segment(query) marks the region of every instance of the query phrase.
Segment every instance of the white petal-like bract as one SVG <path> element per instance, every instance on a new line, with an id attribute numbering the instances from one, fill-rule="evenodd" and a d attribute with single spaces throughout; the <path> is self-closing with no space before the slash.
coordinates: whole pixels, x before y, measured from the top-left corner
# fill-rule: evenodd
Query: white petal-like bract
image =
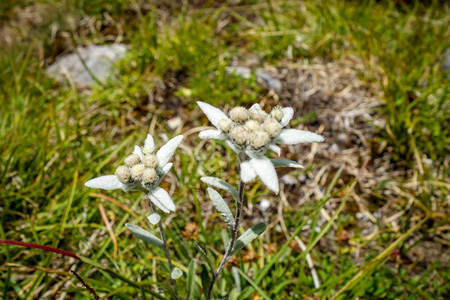
<path id="1" fill-rule="evenodd" d="M 275 153 L 276 153 L 279 157 L 281 153 L 281 149 L 278 145 L 271 143 L 272 144 L 268 144 L 267 147 L 270 150 Z"/>
<path id="2" fill-rule="evenodd" d="M 119 181 L 119 180 L 116 175 L 104 175 L 106 176 L 102 176 L 94 178 L 86 182 L 85 185 L 86 187 L 95 188 L 106 189 L 104 190 L 124 189 L 126 185 Z"/>
<path id="3" fill-rule="evenodd" d="M 225 119 L 231 121 L 220 109 L 216 108 L 209 104 L 199 101 L 196 102 L 212 124 L 217 128 L 220 121 L 220 120 Z"/>
<path id="4" fill-rule="evenodd" d="M 144 148 L 148 149 L 151 148 L 149 149 L 154 149 L 155 147 L 154 139 L 153 139 L 152 135 L 148 134 L 144 143 Z"/>
<path id="5" fill-rule="evenodd" d="M 141 149 L 141 147 L 137 146 L 135 146 L 133 152 L 131 153 L 138 155 L 142 161 L 142 158 L 143 160 L 144 155 Z"/>
<path id="6" fill-rule="evenodd" d="M 175 211 L 176 208 L 174 203 L 168 192 L 163 189 L 164 188 L 156 187 L 155 189 L 150 192 L 148 196 L 149 196 L 152 202 L 162 210 L 167 213 L 171 211 Z"/>
<path id="7" fill-rule="evenodd" d="M 164 145 L 160 148 L 156 154 L 159 163 L 159 167 L 162 167 L 167 164 L 169 160 L 181 142 L 183 138 L 183 135 L 178 135 L 170 140 Z"/>
<path id="8" fill-rule="evenodd" d="M 280 134 L 274 141 L 274 142 L 284 144 L 297 144 L 301 143 L 320 142 L 324 141 L 324 139 L 321 135 L 308 131 L 301 130 L 295 129 L 283 129 Z"/>
<path id="9" fill-rule="evenodd" d="M 162 167 L 161 170 L 162 172 L 161 179 L 169 172 L 173 164 L 174 163 L 168 163 Z"/>
<path id="10" fill-rule="evenodd" d="M 224 140 L 226 139 L 226 135 L 221 132 L 222 131 L 216 130 L 204 130 L 199 133 L 199 137 L 202 139 L 209 139 Z"/>
<path id="11" fill-rule="evenodd" d="M 284 115 L 280 122 L 281 126 L 284 127 L 288 125 L 293 116 L 294 112 L 293 108 L 291 107 L 285 107 L 281 109 L 283 110 Z"/>
<path id="12" fill-rule="evenodd" d="M 253 104 L 249 109 L 249 110 L 252 109 L 256 109 L 261 110 L 261 106 L 257 103 Z"/>
<path id="13" fill-rule="evenodd" d="M 242 181 L 246 183 L 253 181 L 256 177 L 257 175 L 255 171 L 249 162 L 250 161 L 245 161 L 240 164 L 241 171 L 240 172 L 240 173 Z"/>
<path id="14" fill-rule="evenodd" d="M 279 193 L 279 188 L 278 177 L 274 166 L 269 158 L 263 156 L 259 158 L 253 158 L 250 160 L 250 164 L 263 183 L 270 189 L 276 193 Z"/>

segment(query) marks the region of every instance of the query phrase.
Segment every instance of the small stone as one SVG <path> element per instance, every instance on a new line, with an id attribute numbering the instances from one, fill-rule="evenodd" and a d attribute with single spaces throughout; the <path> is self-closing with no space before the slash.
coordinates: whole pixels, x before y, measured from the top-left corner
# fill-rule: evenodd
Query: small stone
<path id="1" fill-rule="evenodd" d="M 333 143 L 328 149 L 329 153 L 330 153 L 334 154 L 339 152 L 339 148 L 337 144 L 335 143 Z"/>
<path id="2" fill-rule="evenodd" d="M 280 178 L 281 182 L 282 182 L 286 185 L 293 186 L 298 183 L 298 180 L 293 176 L 289 174 L 285 174 Z"/>
<path id="3" fill-rule="evenodd" d="M 116 169 L 115 174 L 119 180 L 120 181 L 123 183 L 128 183 L 130 179 L 131 175 L 130 174 L 129 168 L 127 166 L 121 165 Z"/>
<path id="4" fill-rule="evenodd" d="M 278 121 L 272 118 L 266 118 L 264 122 L 264 131 L 266 131 L 269 135 L 272 139 L 273 138 L 277 137 L 280 133 L 282 128 Z"/>
<path id="5" fill-rule="evenodd" d="M 143 161 L 144 166 L 148 168 L 155 168 L 157 167 L 159 162 L 158 161 L 156 156 L 152 154 L 148 154 L 144 156 Z"/>
<path id="6" fill-rule="evenodd" d="M 133 180 L 137 180 L 141 179 L 143 172 L 144 174 L 145 166 L 142 164 L 135 164 L 131 169 L 131 177 Z"/>
<path id="7" fill-rule="evenodd" d="M 238 76 L 240 76 L 245 79 L 249 79 L 251 76 L 251 69 L 241 66 L 230 66 L 226 68 L 227 73 L 230 74 Z"/>
<path id="8" fill-rule="evenodd" d="M 179 117 L 174 117 L 167 121 L 167 123 L 166 123 L 171 130 L 174 130 L 179 127 L 182 123 L 182 119 Z"/>
<path id="9" fill-rule="evenodd" d="M 226 119 L 221 119 L 218 124 L 219 129 L 223 132 L 228 133 L 231 127 L 231 122 Z"/>
<path id="10" fill-rule="evenodd" d="M 261 211 L 265 211 L 270 208 L 270 201 L 267 199 L 262 199 L 260 202 L 260 209 Z"/>
<path id="11" fill-rule="evenodd" d="M 281 81 L 273 77 L 266 73 L 261 71 L 257 71 L 256 74 L 256 75 L 259 80 L 267 89 L 276 91 L 277 92 L 281 91 L 282 87 Z"/>
<path id="12" fill-rule="evenodd" d="M 118 73 L 114 63 L 126 55 L 126 46 L 123 44 L 114 44 L 112 45 L 90 45 L 86 47 L 78 47 L 75 53 L 68 54 L 57 58 L 55 62 L 49 66 L 46 72 L 47 75 L 61 82 L 66 82 L 68 77 L 74 82 L 77 87 L 85 88 L 97 83 L 97 80 L 103 83 L 115 73 Z"/>
<path id="13" fill-rule="evenodd" d="M 142 174 L 142 181 L 145 183 L 151 183 L 155 182 L 158 178 L 156 171 L 154 168 L 145 168 Z"/>
<path id="14" fill-rule="evenodd" d="M 248 112 L 246 108 L 242 107 L 234 107 L 234 108 L 230 110 L 229 115 L 232 121 L 239 123 L 244 122 L 248 119 Z"/>
<path id="15" fill-rule="evenodd" d="M 140 158 L 139 155 L 135 154 L 131 154 L 133 155 L 128 156 L 124 161 L 127 166 L 131 167 L 139 163 L 140 162 Z"/>

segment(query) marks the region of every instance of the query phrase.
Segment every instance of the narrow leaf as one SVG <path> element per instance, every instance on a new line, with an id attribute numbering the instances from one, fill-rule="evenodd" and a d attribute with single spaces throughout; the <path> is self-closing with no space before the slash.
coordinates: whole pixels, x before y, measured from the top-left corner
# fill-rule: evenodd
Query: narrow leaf
<path id="1" fill-rule="evenodd" d="M 259 235 L 264 232 L 267 226 L 265 223 L 258 223 L 250 229 L 249 229 L 237 239 L 234 245 L 233 249 L 232 254 L 236 253 L 237 251 L 241 249 L 252 241 Z"/>
<path id="2" fill-rule="evenodd" d="M 188 267 L 187 281 L 187 285 L 186 289 L 188 294 L 187 295 L 187 299 L 194 299 L 195 295 L 195 268 L 196 266 L 195 259 L 192 259 Z"/>
<path id="3" fill-rule="evenodd" d="M 210 268 L 212 273 L 214 273 L 215 269 L 215 267 L 212 261 L 209 257 L 205 250 L 196 242 L 195 245 L 201 255 L 206 261 Z"/>
<path id="4" fill-rule="evenodd" d="M 128 223 L 124 225 L 130 230 L 132 234 L 139 238 L 160 248 L 163 248 L 164 245 L 162 241 L 158 238 L 149 232 L 138 226 L 133 224 L 128 224 Z"/>
<path id="5" fill-rule="evenodd" d="M 303 166 L 294 161 L 286 159 L 280 158 L 276 159 L 271 159 L 272 164 L 276 167 L 286 167 L 299 168 L 303 168 Z"/>
<path id="6" fill-rule="evenodd" d="M 207 184 L 217 188 L 222 189 L 231 194 L 236 201 L 239 201 L 239 194 L 237 190 L 232 186 L 226 182 L 218 178 L 214 177 L 202 177 L 201 180 L 202 181 Z"/>
<path id="7" fill-rule="evenodd" d="M 229 230 L 230 228 L 231 231 L 234 226 L 234 219 L 232 214 L 228 206 L 218 192 L 210 188 L 208 188 L 208 193 L 211 199 L 213 204 L 222 216 L 225 221 L 227 223 Z"/>

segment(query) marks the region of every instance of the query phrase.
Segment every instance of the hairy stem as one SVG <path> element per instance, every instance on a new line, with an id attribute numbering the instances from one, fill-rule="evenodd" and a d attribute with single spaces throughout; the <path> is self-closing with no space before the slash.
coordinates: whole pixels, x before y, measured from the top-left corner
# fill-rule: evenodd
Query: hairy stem
<path id="1" fill-rule="evenodd" d="M 160 220 L 158 224 L 159 229 L 162 240 L 164 245 L 164 249 L 166 254 L 166 258 L 167 258 L 170 271 L 170 276 L 171 276 L 174 268 L 173 267 L 170 254 L 169 249 L 163 227 L 162 220 Z M 176 281 L 171 277 L 171 284 L 173 288 L 174 294 L 176 299 L 179 299 L 177 291 L 177 288 Z M 153 202 L 149 201 L 151 205 L 153 212 L 157 212 L 157 209 Z"/>
<path id="2" fill-rule="evenodd" d="M 223 258 L 211 281 L 206 294 L 208 300 L 212 298 L 212 290 L 215 283 L 226 263 L 232 256 L 231 254 L 237 237 L 240 225 L 242 218 L 242 214 L 244 199 L 244 189 L 245 183 L 241 180 L 239 184 L 239 197 L 238 202 L 236 208 L 235 220 L 234 225 L 232 229 L 230 241 Z"/>

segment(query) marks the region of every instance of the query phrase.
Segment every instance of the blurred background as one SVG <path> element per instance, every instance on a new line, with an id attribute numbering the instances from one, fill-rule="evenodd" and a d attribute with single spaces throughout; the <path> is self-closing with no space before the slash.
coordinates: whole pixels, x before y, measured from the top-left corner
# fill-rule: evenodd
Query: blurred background
<path id="1" fill-rule="evenodd" d="M 194 245 L 198 243 L 218 262 L 223 251 L 223 236 L 227 229 L 209 200 L 200 176 L 215 176 L 237 185 L 236 157 L 223 143 L 200 140 L 197 133 L 210 125 L 194 101 L 204 101 L 226 111 L 237 105 L 248 107 L 258 102 L 266 112 L 276 105 L 291 106 L 296 111 L 290 127 L 318 132 L 327 139 L 322 144 L 285 146 L 281 155 L 305 166 L 303 170 L 280 169 L 281 192 L 277 197 L 257 181 L 247 185 L 244 229 L 264 220 L 270 225 L 264 234 L 228 263 L 216 291 L 217 299 L 446 299 L 450 293 L 449 246 L 450 242 L 449 207 L 449 153 L 450 5 L 444 1 L 347 1 L 233 0 L 227 1 L 59 0 L 1 0 L 0 13 L 0 239 L 45 245 L 77 253 L 84 261 L 28 247 L 0 244 L 0 294 L 3 299 L 84 299 L 95 295 L 107 299 L 145 299 L 162 295 L 169 281 L 163 250 L 151 248 L 128 233 L 123 223 L 133 223 L 149 229 L 145 215 L 151 210 L 137 193 L 93 191 L 82 185 L 92 177 L 113 173 L 135 146 L 142 144 L 147 133 L 152 133 L 158 146 L 179 133 L 186 137 L 174 158 L 174 167 L 162 186 L 171 193 L 178 211 L 164 218 L 175 263 L 186 273 L 191 259 L 195 258 L 195 277 L 178 279 L 180 294 L 199 300 L 207 266 Z"/>

